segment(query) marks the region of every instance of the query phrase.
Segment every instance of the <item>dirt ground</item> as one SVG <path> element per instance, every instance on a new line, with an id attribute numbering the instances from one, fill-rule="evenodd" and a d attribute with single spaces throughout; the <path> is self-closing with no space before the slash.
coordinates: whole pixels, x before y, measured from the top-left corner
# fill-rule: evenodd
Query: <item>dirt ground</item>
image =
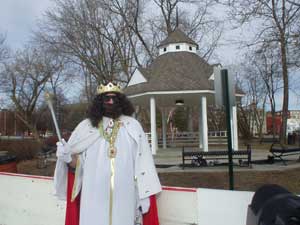
<path id="1" fill-rule="evenodd" d="M 234 173 L 234 184 L 235 190 L 254 191 L 259 187 L 265 184 L 276 184 L 280 185 L 284 187 L 291 192 L 299 194 L 300 192 L 300 168 L 295 169 L 290 169 L 282 171 L 242 171 Z M 189 172 L 163 173 L 159 174 L 160 179 L 162 184 L 165 185 L 187 187 L 216 188 L 217 189 L 229 189 L 229 180 L 227 172 L 213 171 L 215 172 Z"/>
<path id="2" fill-rule="evenodd" d="M 294 193 L 300 194 L 300 167 L 297 168 L 271 171 L 257 171 L 249 169 L 250 170 L 234 172 L 234 184 L 235 190 L 255 191 L 259 187 L 264 184 L 277 184 L 282 186 Z M 227 171 L 190 171 L 186 170 L 181 172 L 163 172 L 159 173 L 160 180 L 162 184 L 167 186 L 190 187 L 212 188 L 221 189 L 228 189 L 229 186 L 228 181 L 228 175 Z M 36 159 L 19 162 L 17 166 L 19 173 L 35 175 L 49 176 L 53 176 L 54 166 L 55 168 L 55 162 L 48 162 L 46 167 L 41 169 L 37 168 L 38 163 Z"/>

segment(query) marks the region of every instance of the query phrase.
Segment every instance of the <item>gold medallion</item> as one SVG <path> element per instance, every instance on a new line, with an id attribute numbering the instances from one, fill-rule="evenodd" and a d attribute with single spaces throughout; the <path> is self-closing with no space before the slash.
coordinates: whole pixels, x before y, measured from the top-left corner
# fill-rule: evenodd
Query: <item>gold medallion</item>
<path id="1" fill-rule="evenodd" d="M 116 156 L 117 151 L 115 147 L 111 146 L 109 148 L 109 157 L 111 158 L 115 158 Z"/>

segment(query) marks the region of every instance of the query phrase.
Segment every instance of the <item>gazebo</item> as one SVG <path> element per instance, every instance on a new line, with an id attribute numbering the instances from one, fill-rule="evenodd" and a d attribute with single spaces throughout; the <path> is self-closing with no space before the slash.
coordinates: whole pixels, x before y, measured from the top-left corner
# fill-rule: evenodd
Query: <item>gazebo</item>
<path id="1" fill-rule="evenodd" d="M 156 154 L 157 148 L 156 106 L 160 108 L 162 113 L 162 126 L 163 148 L 166 148 L 166 117 L 164 108 L 180 103 L 189 106 L 199 106 L 199 147 L 204 151 L 208 151 L 208 136 L 207 113 L 207 104 L 214 104 L 214 67 L 209 64 L 196 53 L 198 45 L 177 27 L 158 47 L 159 55 L 147 68 L 136 68 L 130 81 L 125 89 L 125 93 L 135 105 L 150 108 L 151 126 L 151 143 L 152 153 Z M 232 116 L 233 143 L 234 149 L 237 149 L 238 141 L 236 108 L 234 106 Z M 242 94 L 236 94 L 236 96 L 242 96 Z"/>

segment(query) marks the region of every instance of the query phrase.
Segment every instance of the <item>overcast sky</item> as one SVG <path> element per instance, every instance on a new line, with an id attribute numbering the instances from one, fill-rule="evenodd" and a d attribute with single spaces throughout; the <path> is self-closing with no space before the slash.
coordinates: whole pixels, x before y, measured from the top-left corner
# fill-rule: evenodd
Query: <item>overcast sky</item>
<path id="1" fill-rule="evenodd" d="M 53 4 L 50 0 L 1 0 L 0 13 L 0 32 L 6 34 L 6 41 L 9 46 L 14 49 L 20 48 L 25 43 L 29 40 L 30 35 L 30 31 L 35 27 L 36 20 L 42 16 L 43 12 Z"/>
<path id="2" fill-rule="evenodd" d="M 41 18 L 46 9 L 47 9 L 53 5 L 53 2 L 50 0 L 1 0 L 0 15 L 0 33 L 6 33 L 6 42 L 11 48 L 16 49 L 21 48 L 30 38 L 30 34 L 31 30 L 35 29 L 37 19 Z M 223 45 L 218 51 L 220 55 L 223 64 L 230 64 L 237 61 L 241 56 L 238 51 L 234 51 L 232 46 L 226 44 L 225 46 Z M 290 109 L 299 109 L 299 97 L 295 96 L 291 91 L 290 96 Z M 279 99 L 278 104 L 281 108 L 281 103 Z"/>

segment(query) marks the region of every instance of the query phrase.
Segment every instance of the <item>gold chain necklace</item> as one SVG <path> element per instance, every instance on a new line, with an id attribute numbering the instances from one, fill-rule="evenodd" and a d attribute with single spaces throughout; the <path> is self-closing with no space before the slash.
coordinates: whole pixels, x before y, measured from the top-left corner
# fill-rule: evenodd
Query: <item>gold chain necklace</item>
<path id="1" fill-rule="evenodd" d="M 98 126 L 100 134 L 109 144 L 109 148 L 108 155 L 110 158 L 115 158 L 116 156 L 117 150 L 115 147 L 115 143 L 119 129 L 121 125 L 121 122 L 118 120 L 114 121 L 113 127 L 111 133 L 109 133 L 105 131 L 104 130 L 103 124 L 103 120 L 101 120 Z"/>

